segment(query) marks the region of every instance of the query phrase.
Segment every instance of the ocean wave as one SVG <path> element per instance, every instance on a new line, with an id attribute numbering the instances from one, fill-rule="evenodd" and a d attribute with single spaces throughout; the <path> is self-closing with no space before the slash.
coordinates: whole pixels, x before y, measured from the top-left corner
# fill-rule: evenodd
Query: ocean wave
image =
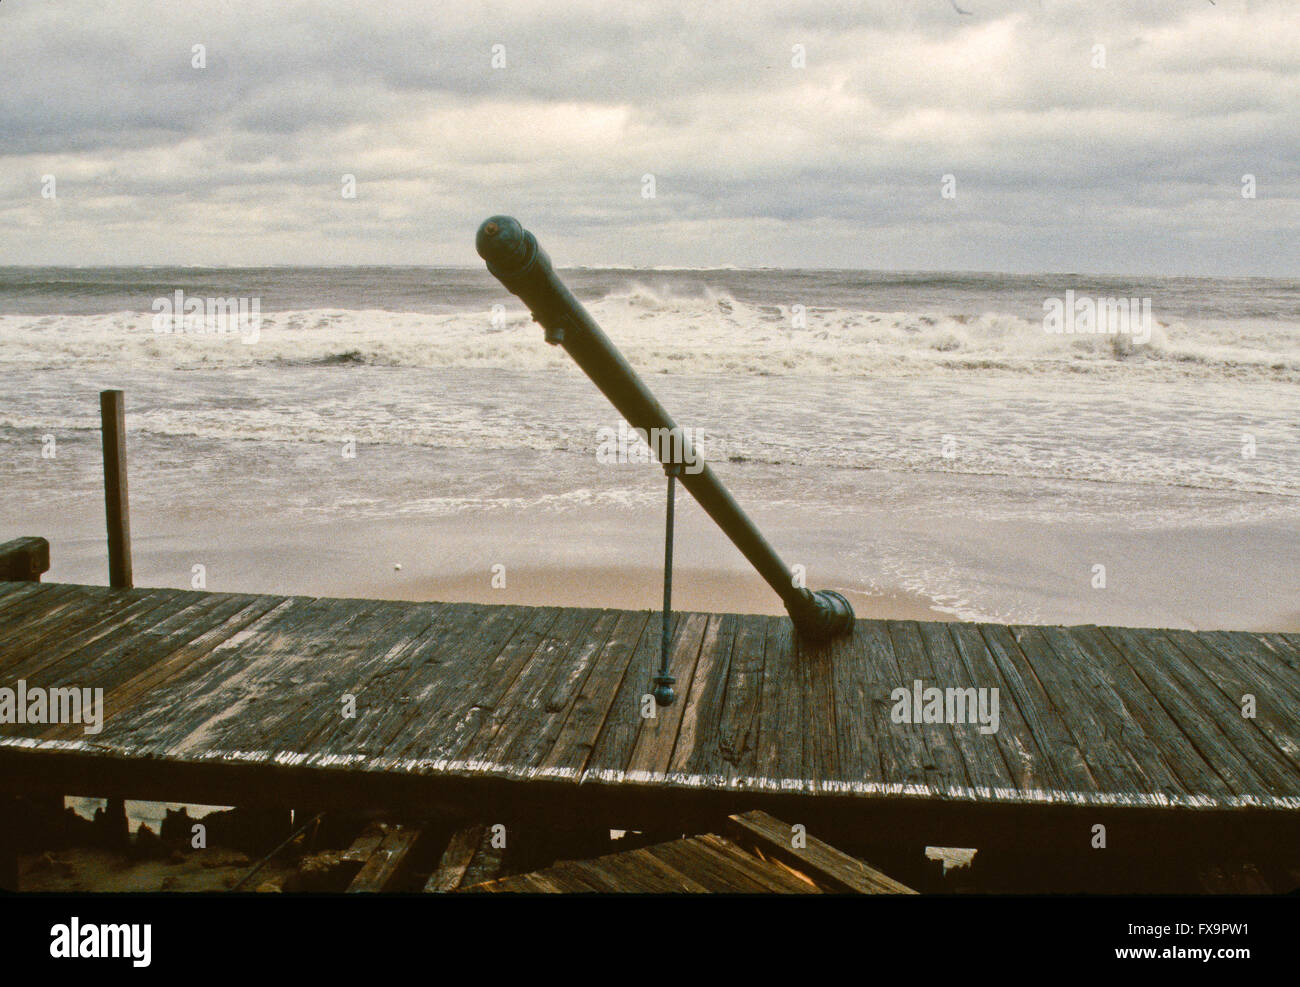
<path id="1" fill-rule="evenodd" d="M 985 409 L 986 420 L 964 424 L 960 454 L 946 460 L 942 454 L 942 436 L 919 420 L 893 415 L 848 441 L 837 429 L 818 435 L 799 430 L 798 420 L 777 420 L 769 432 L 709 433 L 702 448 L 705 459 L 726 475 L 770 476 L 777 473 L 817 478 L 789 501 L 768 497 L 766 507 L 798 510 L 805 496 L 813 501 L 822 494 L 816 487 L 835 473 L 945 474 L 973 478 L 1018 478 L 1121 485 L 1131 489 L 1174 488 L 1300 498 L 1300 473 L 1287 451 L 1296 441 L 1282 424 L 1255 426 L 1261 446 L 1278 458 L 1264 463 L 1237 454 L 1238 433 L 1220 416 L 1181 423 L 1182 439 L 1166 448 L 1154 447 L 1148 437 L 1167 428 L 1177 415 L 1162 419 L 1141 414 L 1133 399 L 1114 394 L 1114 411 L 1127 425 L 1102 442 L 1094 440 L 1099 420 L 1080 415 L 1078 429 L 1061 431 L 1058 421 L 1029 421 L 1002 409 Z M 476 469 L 480 454 L 507 458 L 519 472 L 536 467 L 575 477 L 616 469 L 631 483 L 646 473 L 646 465 L 634 461 L 607 467 L 597 457 L 601 441 L 590 423 L 555 427 L 524 413 L 457 421 L 432 404 L 422 405 L 411 381 L 399 386 L 402 412 L 329 407 L 319 395 L 304 406 L 223 407 L 217 415 L 209 404 L 165 407 L 146 401 L 128 420 L 134 443 L 146 443 L 158 455 L 175 456 L 174 450 L 251 444 L 275 451 L 275 446 L 336 451 L 345 440 L 364 452 L 370 463 L 421 464 L 466 475 Z M 93 407 L 73 413 L 27 414 L 0 411 L 0 441 L 35 449 L 47 434 L 94 448 L 100 423 Z M 480 506 L 523 506 L 512 499 L 475 496 L 465 502 Z M 454 499 L 416 501 L 436 514 L 452 508 Z M 551 507 L 590 496 L 581 489 L 567 493 Z M 1232 444 L 1226 447 L 1216 437 L 1231 434 Z M 804 438 L 801 446 L 791 443 L 792 431 Z"/>
<path id="2" fill-rule="evenodd" d="M 589 303 L 589 310 L 630 362 L 644 373 L 845 376 L 997 371 L 1223 376 L 1253 373 L 1300 381 L 1300 332 L 1281 326 L 1271 333 L 1254 324 L 1238 329 L 1154 320 L 1149 340 L 1127 335 L 1046 333 L 1041 322 L 995 311 L 972 315 L 752 303 L 713 288 L 690 296 L 657 290 L 634 281 Z M 562 352 L 543 343 L 541 331 L 522 307 L 436 314 L 382 310 L 312 309 L 264 313 L 255 331 L 155 333 L 152 313 L 124 312 L 95 315 L 0 315 L 0 366 L 39 368 L 112 365 L 124 369 L 155 367 L 178 369 L 286 365 L 351 367 L 360 365 L 437 368 L 472 367 L 525 371 L 548 370 L 567 361 Z"/>

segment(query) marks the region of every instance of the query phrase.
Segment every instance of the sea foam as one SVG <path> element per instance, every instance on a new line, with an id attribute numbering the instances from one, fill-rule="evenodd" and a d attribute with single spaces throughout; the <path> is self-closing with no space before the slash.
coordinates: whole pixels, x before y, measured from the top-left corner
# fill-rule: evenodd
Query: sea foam
<path id="1" fill-rule="evenodd" d="M 1283 326 L 1266 333 L 1256 325 L 1194 325 L 1156 320 L 1147 343 L 1112 334 L 1055 334 L 1046 332 L 1040 320 L 992 310 L 977 315 L 754 303 L 715 289 L 683 296 L 633 284 L 588 303 L 587 308 L 641 373 L 816 376 L 913 375 L 994 370 L 1030 374 L 1058 372 L 1145 376 L 1232 377 L 1247 373 L 1300 382 L 1300 332 Z M 79 366 L 185 369 L 281 365 L 493 368 L 528 372 L 553 369 L 567 361 L 561 350 L 543 345 L 540 330 L 521 307 L 439 313 L 328 308 L 265 312 L 255 343 L 235 333 L 157 333 L 150 312 L 0 316 L 0 365 L 33 369 Z"/>

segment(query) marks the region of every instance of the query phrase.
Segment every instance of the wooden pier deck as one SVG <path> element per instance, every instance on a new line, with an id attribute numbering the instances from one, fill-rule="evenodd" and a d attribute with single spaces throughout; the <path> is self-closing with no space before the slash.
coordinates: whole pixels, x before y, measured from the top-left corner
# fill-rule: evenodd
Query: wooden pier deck
<path id="1" fill-rule="evenodd" d="M 33 583 L 0 583 L 0 686 L 103 688 L 105 713 L 101 732 L 88 734 L 82 724 L 0 724 L 0 789 L 242 805 L 448 808 L 488 819 L 535 815 L 640 828 L 759 808 L 828 833 L 857 827 L 959 847 L 1069 834 L 1078 842 L 1097 821 L 1154 839 L 1300 839 L 1300 637 L 1290 634 L 859 620 L 853 636 L 816 651 L 795 643 L 788 619 L 684 612 L 673 619 L 672 660 L 679 700 L 649 720 L 640 715 L 659 649 L 659 616 L 648 612 L 270 596 Z M 926 687 L 998 688 L 1000 723 L 994 734 L 965 723 L 893 723 L 891 691 L 920 679 Z M 1245 695 L 1255 696 L 1255 716 L 1242 716 Z M 344 716 L 346 696 L 355 698 L 355 716 Z"/>

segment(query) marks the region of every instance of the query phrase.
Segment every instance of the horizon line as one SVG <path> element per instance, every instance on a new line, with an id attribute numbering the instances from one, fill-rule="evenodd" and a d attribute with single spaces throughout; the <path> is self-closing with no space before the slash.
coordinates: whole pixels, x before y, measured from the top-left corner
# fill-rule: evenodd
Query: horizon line
<path id="1" fill-rule="evenodd" d="M 1019 277 L 1052 276 L 1125 278 L 1143 277 L 1164 279 L 1193 278 L 1287 281 L 1300 280 L 1300 272 L 1293 274 L 1154 273 L 1087 270 L 1010 270 L 941 268 L 832 267 L 770 266 L 709 266 L 556 264 L 556 270 L 573 271 L 659 273 L 732 273 L 799 272 L 868 274 L 934 274 Z M 479 271 L 490 277 L 483 264 L 401 263 L 337 264 L 282 263 L 264 264 L 211 264 L 137 263 L 133 264 L 0 264 L 0 270 L 126 270 L 155 269 L 224 271 L 233 270 L 366 270 L 389 269 Z"/>

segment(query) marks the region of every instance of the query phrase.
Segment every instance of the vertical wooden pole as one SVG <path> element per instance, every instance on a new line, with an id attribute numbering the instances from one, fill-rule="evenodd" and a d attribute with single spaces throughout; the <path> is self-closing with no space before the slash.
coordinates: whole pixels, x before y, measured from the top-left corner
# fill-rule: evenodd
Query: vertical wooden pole
<path id="1" fill-rule="evenodd" d="M 131 588 L 133 584 L 129 523 L 124 396 L 122 390 L 105 390 L 100 395 L 102 431 L 104 478 L 110 577 L 110 585 L 115 588 Z"/>

